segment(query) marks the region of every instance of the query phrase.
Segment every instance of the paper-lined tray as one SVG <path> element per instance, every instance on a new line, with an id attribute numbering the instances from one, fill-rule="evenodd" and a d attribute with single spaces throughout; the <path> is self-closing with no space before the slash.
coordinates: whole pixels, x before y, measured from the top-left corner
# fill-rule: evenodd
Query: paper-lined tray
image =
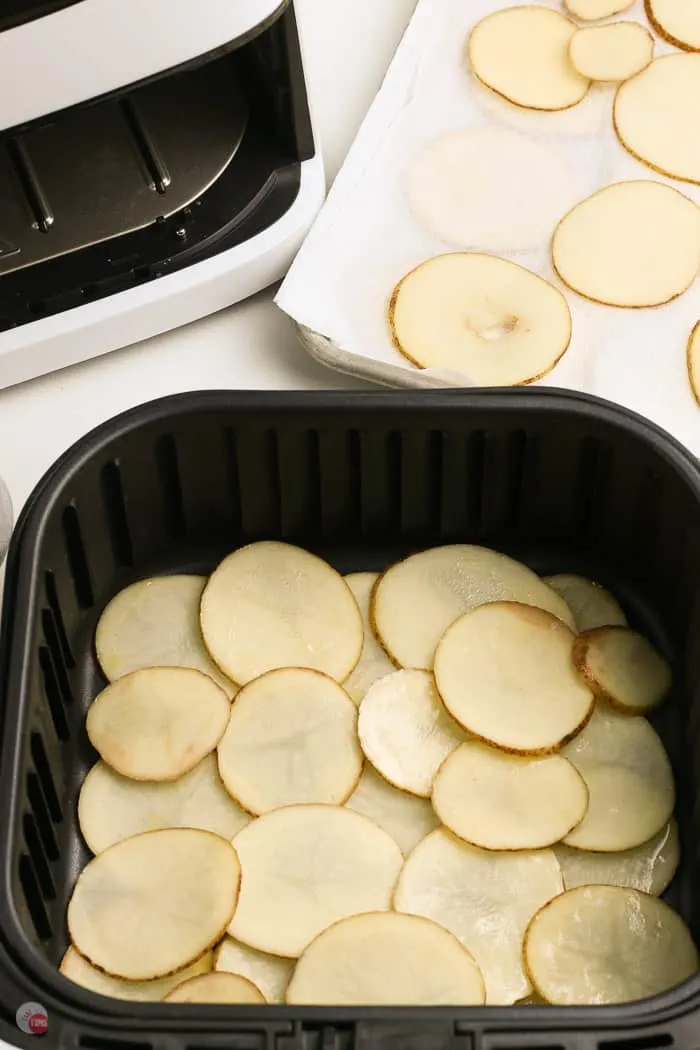
<path id="1" fill-rule="evenodd" d="M 612 127 L 613 86 L 594 85 L 582 103 L 558 114 L 520 110 L 485 90 L 468 71 L 464 47 L 470 28 L 487 13 L 510 5 L 494 0 L 472 0 L 467 5 L 450 0 L 421 0 L 384 81 L 318 218 L 278 293 L 277 304 L 296 321 L 304 346 L 316 358 L 334 369 L 388 386 L 417 387 L 472 386 L 470 378 L 460 373 L 415 368 L 394 349 L 387 318 L 388 301 L 395 284 L 412 268 L 433 255 L 456 249 L 427 231 L 413 213 L 405 187 L 413 158 L 426 143 L 451 131 L 503 126 L 547 145 L 570 170 L 572 182 L 572 204 L 613 181 L 648 178 L 668 182 L 700 204 L 700 188 L 663 179 L 628 154 L 619 143 Z M 692 327 L 700 317 L 700 280 L 683 296 L 662 308 L 627 310 L 595 305 L 564 288 L 552 269 L 550 250 L 551 230 L 536 247 L 525 251 L 499 250 L 496 254 L 515 260 L 563 289 L 572 310 L 573 335 L 570 347 L 558 365 L 539 383 L 592 393 L 622 404 L 661 424 L 700 456 L 700 412 L 688 383 L 685 348 Z M 622 17 L 647 24 L 641 0 Z M 674 50 L 657 38 L 656 55 Z M 554 0 L 542 0 L 546 6 L 562 10 Z M 483 247 L 464 243 L 463 249 Z"/>

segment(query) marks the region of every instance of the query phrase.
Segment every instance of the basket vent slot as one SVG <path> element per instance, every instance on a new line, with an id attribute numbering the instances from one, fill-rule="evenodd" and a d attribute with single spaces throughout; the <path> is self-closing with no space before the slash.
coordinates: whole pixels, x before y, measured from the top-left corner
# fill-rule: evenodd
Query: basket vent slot
<path id="1" fill-rule="evenodd" d="M 63 662 L 67 668 L 75 668 L 75 660 L 68 639 L 57 590 L 54 573 L 50 570 L 45 572 L 44 578 L 47 603 L 52 613 L 63 657 Z"/>
<path id="2" fill-rule="evenodd" d="M 37 732 L 32 732 L 30 738 L 30 749 L 36 772 L 42 791 L 53 821 L 61 821 L 63 817 L 62 809 L 41 735 Z"/>
<path id="3" fill-rule="evenodd" d="M 361 529 L 362 513 L 362 500 L 361 435 L 357 428 L 347 432 L 346 469 L 348 505 L 348 525 L 351 521 Z"/>
<path id="4" fill-rule="evenodd" d="M 39 776 L 34 772 L 30 772 L 27 777 L 27 796 L 46 857 L 51 861 L 57 861 L 60 856 L 60 852 L 54 831 L 50 813 L 40 785 Z"/>
<path id="5" fill-rule="evenodd" d="M 67 556 L 76 596 L 79 606 L 84 609 L 91 608 L 94 604 L 94 594 L 77 510 L 74 505 L 69 505 L 63 510 L 62 521 Z"/>
<path id="6" fill-rule="evenodd" d="M 268 506 L 270 533 L 278 536 L 282 533 L 283 517 L 283 510 L 281 498 L 280 469 L 280 454 L 278 440 L 278 434 L 274 429 L 269 429 L 264 432 L 263 449 L 263 457 L 264 481 L 268 494 L 266 502 Z"/>
<path id="7" fill-rule="evenodd" d="M 184 537 L 186 532 L 183 498 L 180 471 L 175 441 L 171 435 L 165 435 L 158 440 L 155 447 L 155 456 L 162 497 L 164 521 L 166 532 L 171 538 L 178 539 Z"/>
<path id="8" fill-rule="evenodd" d="M 583 536 L 589 536 L 595 533 L 596 527 L 604 518 L 604 511 L 608 496 L 612 455 L 611 451 L 595 438 L 587 437 L 582 441 L 578 467 L 578 476 L 575 487 L 576 499 L 574 524 L 578 533 Z"/>
<path id="9" fill-rule="evenodd" d="M 467 490 L 466 494 L 467 502 L 468 521 L 470 528 L 480 533 L 483 523 L 484 501 L 484 487 L 486 472 L 486 438 L 484 430 L 478 430 L 470 434 L 468 442 L 467 459 Z"/>
<path id="10" fill-rule="evenodd" d="M 53 937 L 53 931 L 43 900 L 37 879 L 30 859 L 27 854 L 21 853 L 19 860 L 18 871 L 25 902 L 38 938 L 42 941 L 50 941 Z"/>
<path id="11" fill-rule="evenodd" d="M 41 646 L 39 650 L 39 662 L 44 689 L 46 699 L 57 736 L 60 741 L 67 741 L 69 737 L 69 729 L 59 685 L 49 651 L 46 646 Z"/>
<path id="12" fill-rule="evenodd" d="M 120 468 L 117 462 L 106 463 L 101 472 L 100 484 L 105 514 L 114 560 L 117 565 L 128 567 L 133 566 L 133 546 L 129 528 L 126 504 Z"/>
<path id="13" fill-rule="evenodd" d="M 238 451 L 237 434 L 233 428 L 229 428 L 225 435 L 225 456 L 227 479 L 234 534 L 240 533 L 242 526 L 241 491 Z"/>
<path id="14" fill-rule="evenodd" d="M 654 1034 L 635 1037 L 604 1041 L 599 1043 L 599 1050 L 662 1050 L 666 1048 L 674 1046 L 675 1041 L 670 1033 L 666 1032 L 660 1032 Z"/>
<path id="15" fill-rule="evenodd" d="M 521 523 L 523 512 L 523 502 L 528 441 L 524 430 L 516 430 L 508 433 L 506 449 L 506 500 L 504 525 L 507 530 L 516 530 Z"/>
<path id="16" fill-rule="evenodd" d="M 33 815 L 26 813 L 23 818 L 23 831 L 28 853 L 33 865 L 39 887 L 44 899 L 51 900 L 56 900 L 56 888 Z"/>
<path id="17" fill-rule="evenodd" d="M 73 703 L 73 694 L 64 663 L 62 650 L 53 616 L 49 609 L 42 609 L 42 627 L 45 641 L 51 657 L 56 676 L 57 682 L 64 704 L 69 705 Z"/>

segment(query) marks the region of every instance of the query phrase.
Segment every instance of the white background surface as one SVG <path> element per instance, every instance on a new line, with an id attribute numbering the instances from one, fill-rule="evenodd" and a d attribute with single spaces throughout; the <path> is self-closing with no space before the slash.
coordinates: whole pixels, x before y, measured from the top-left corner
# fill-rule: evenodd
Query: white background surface
<path id="1" fill-rule="evenodd" d="M 298 344 L 292 323 L 272 304 L 272 290 L 198 323 L 0 393 L 0 475 L 6 479 L 16 514 L 43 473 L 70 444 L 94 426 L 127 408 L 166 394 L 195 389 L 327 389 L 353 386 L 353 382 L 315 364 Z M 415 6 L 415 0 L 296 0 L 312 108 L 329 181 L 335 175 L 373 98 Z"/>

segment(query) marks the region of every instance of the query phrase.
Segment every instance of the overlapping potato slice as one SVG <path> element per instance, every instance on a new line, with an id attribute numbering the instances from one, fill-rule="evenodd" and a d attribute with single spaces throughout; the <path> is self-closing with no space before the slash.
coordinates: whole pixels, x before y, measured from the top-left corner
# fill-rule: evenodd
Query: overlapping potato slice
<path id="1" fill-rule="evenodd" d="M 687 368 L 691 390 L 696 401 L 700 406 L 700 321 L 693 328 L 688 342 L 687 351 Z"/>
<path id="2" fill-rule="evenodd" d="M 636 0 L 565 0 L 565 6 L 574 17 L 581 21 L 597 21 L 611 17 L 621 13 L 632 7 Z"/>
<path id="3" fill-rule="evenodd" d="M 190 978 L 178 985 L 165 997 L 165 1001 L 170 1003 L 231 1004 L 258 1004 L 266 1002 L 261 992 L 253 983 L 242 976 L 223 972 L 216 972 Z"/>
<path id="4" fill-rule="evenodd" d="M 372 592 L 380 574 L 371 572 L 359 572 L 345 575 L 344 580 L 355 598 L 362 616 L 364 632 L 364 638 L 360 660 L 351 674 L 343 683 L 343 687 L 358 707 L 371 685 L 380 678 L 394 671 L 395 667 L 377 641 L 370 620 L 370 608 Z"/>
<path id="5" fill-rule="evenodd" d="M 581 673 L 597 694 L 608 701 L 616 709 L 627 714 L 642 714 L 658 705 L 666 696 L 672 686 L 672 672 L 668 663 L 649 641 L 637 632 L 621 626 L 605 626 L 586 632 L 577 639 L 574 648 L 574 660 Z"/>
<path id="6" fill-rule="evenodd" d="M 266 541 L 251 544 L 230 554 L 212 574 L 203 592 L 200 611 L 201 628 L 206 646 L 215 662 L 235 681 L 242 685 L 270 670 L 282 667 L 301 666 L 321 671 L 341 682 L 348 677 L 360 658 L 363 641 L 362 618 L 354 597 L 341 576 L 323 560 L 300 548 L 282 542 Z"/>
<path id="7" fill-rule="evenodd" d="M 390 835 L 405 855 L 411 852 L 439 823 L 433 808 L 428 800 L 398 789 L 383 778 L 371 765 L 367 764 L 356 789 L 346 804 L 347 807 L 366 816 Z"/>
<path id="8" fill-rule="evenodd" d="M 654 41 L 646 27 L 634 22 L 620 22 L 583 28 L 574 33 L 569 46 L 569 56 L 572 63 L 581 75 L 598 82 L 620 82 L 628 79 L 647 67 L 653 59 Z"/>
<path id="9" fill-rule="evenodd" d="M 356 787 L 362 771 L 363 758 L 357 737 L 357 709 L 341 686 L 325 674 L 304 668 L 292 667 L 270 671 L 243 687 L 232 708 L 228 726 L 218 746 L 219 771 L 229 793 L 248 811 L 257 815 L 294 803 L 344 804 Z"/>
<path id="10" fill-rule="evenodd" d="M 108 975 L 91 964 L 71 946 L 64 955 L 58 971 L 68 979 L 84 988 L 102 995 L 125 1000 L 155 1002 L 163 1000 L 173 988 L 189 978 L 208 973 L 212 966 L 212 952 L 206 952 L 189 966 L 166 977 L 148 981 L 126 980 Z"/>
<path id="11" fill-rule="evenodd" d="M 698 955 L 690 933 L 682 919 L 663 901 L 635 890 L 609 886 L 588 886 L 568 891 L 545 906 L 531 922 L 525 940 L 525 959 L 528 972 L 538 993 L 550 1003 L 563 1006 L 617 1004 L 640 1000 L 669 990 L 692 976 L 698 970 Z"/>
<path id="12" fill-rule="evenodd" d="M 297 1005 L 392 1006 L 428 1006 L 483 1005 L 485 998 L 484 979 L 474 959 L 457 938 L 440 925 L 422 917 L 391 912 L 373 912 L 344 919 L 320 934 L 306 949 L 300 958 L 287 992 L 287 1002 Z"/>
<path id="13" fill-rule="evenodd" d="M 247 979 L 260 989 L 266 1001 L 271 1004 L 284 1002 L 287 987 L 294 971 L 295 962 L 292 960 L 260 952 L 226 935 L 216 951 L 214 965 L 215 970 L 239 974 Z"/>
<path id="14" fill-rule="evenodd" d="M 567 604 L 573 615 L 578 633 L 602 626 L 613 625 L 627 626 L 627 618 L 614 595 L 597 583 L 575 574 L 561 574 L 544 578 L 545 582 L 557 592 Z"/>
<path id="15" fill-rule="evenodd" d="M 554 849 L 561 866 L 566 890 L 582 886 L 600 884 L 631 888 L 657 896 L 661 895 L 671 883 L 680 862 L 680 846 L 677 822 L 673 819 L 660 832 L 647 842 L 632 849 L 615 853 L 603 853 L 586 851 L 559 844 Z"/>
<path id="16" fill-rule="evenodd" d="M 688 51 L 700 51 L 700 11 L 697 4 L 688 0 L 645 0 L 645 12 L 650 23 L 659 35 L 675 46 Z"/>

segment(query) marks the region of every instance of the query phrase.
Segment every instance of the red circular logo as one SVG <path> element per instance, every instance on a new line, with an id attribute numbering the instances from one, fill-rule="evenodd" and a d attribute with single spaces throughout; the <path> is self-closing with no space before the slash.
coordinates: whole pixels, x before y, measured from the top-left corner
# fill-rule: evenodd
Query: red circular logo
<path id="1" fill-rule="evenodd" d="M 46 1010 L 42 1004 L 34 1002 L 26 1002 L 19 1007 L 16 1013 L 16 1020 L 17 1026 L 23 1033 L 34 1035 L 42 1035 L 46 1033 L 48 1029 L 48 1015 Z"/>

